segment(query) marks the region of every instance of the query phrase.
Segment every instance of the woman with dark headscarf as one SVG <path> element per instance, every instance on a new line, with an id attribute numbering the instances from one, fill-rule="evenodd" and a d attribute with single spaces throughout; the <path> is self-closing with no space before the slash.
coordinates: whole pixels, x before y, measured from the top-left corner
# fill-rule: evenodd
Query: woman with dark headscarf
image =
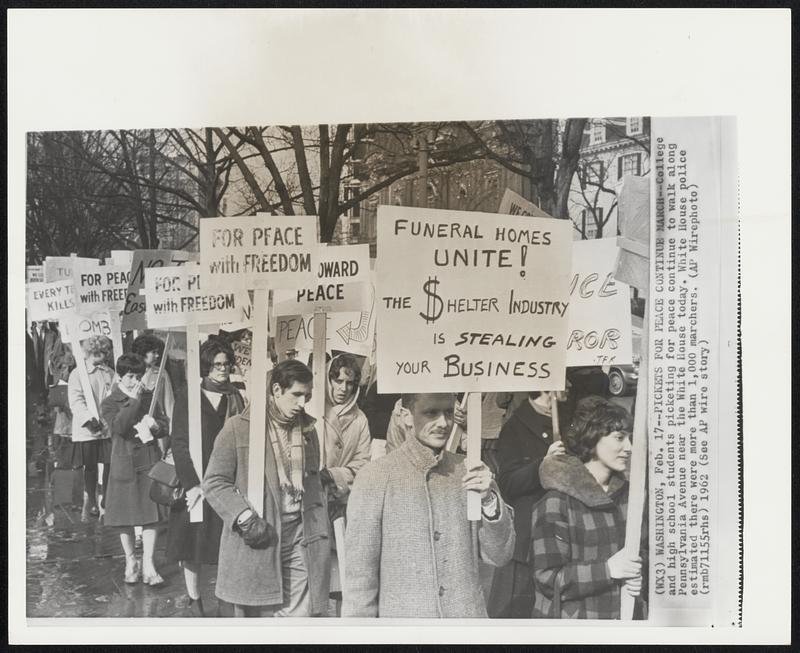
<path id="1" fill-rule="evenodd" d="M 181 562 L 192 611 L 196 616 L 205 616 L 199 591 L 199 573 L 202 564 L 217 564 L 223 522 L 207 502 L 203 503 L 203 522 L 190 523 L 190 509 L 203 498 L 200 482 L 214 447 L 214 441 L 228 418 L 244 411 L 245 403 L 240 393 L 229 381 L 235 354 L 226 342 L 213 336 L 200 346 L 202 459 L 197 467 L 190 454 L 188 420 L 188 397 L 180 392 L 175 406 L 172 436 L 172 453 L 178 476 L 186 494 L 186 505 L 173 506 L 170 516 L 167 551 L 168 559 Z"/>

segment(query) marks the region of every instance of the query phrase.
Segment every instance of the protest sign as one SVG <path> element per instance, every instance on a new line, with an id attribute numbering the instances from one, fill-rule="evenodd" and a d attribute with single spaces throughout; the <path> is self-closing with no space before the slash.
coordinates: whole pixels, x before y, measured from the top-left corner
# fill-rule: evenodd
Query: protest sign
<path id="1" fill-rule="evenodd" d="M 39 283 L 44 282 L 44 267 L 41 265 L 30 265 L 26 267 L 26 283 Z"/>
<path id="2" fill-rule="evenodd" d="M 90 262 L 97 262 L 97 259 L 91 258 L 85 258 L 74 256 L 69 256 L 65 257 L 46 257 L 43 265 L 45 282 L 53 282 L 72 278 L 73 264 L 81 261 Z"/>
<path id="3" fill-rule="evenodd" d="M 111 264 L 126 267 L 130 271 L 133 260 L 133 254 L 134 250 L 110 250 L 110 260 Z M 107 258 L 106 262 L 108 265 L 109 261 Z"/>
<path id="4" fill-rule="evenodd" d="M 124 309 L 126 301 L 126 293 L 129 281 L 130 271 L 128 267 L 113 265 L 102 265 L 93 260 L 77 259 L 74 265 L 72 279 L 74 284 L 75 304 L 78 314 L 89 314 L 99 310 L 107 309 L 118 313 Z"/>
<path id="5" fill-rule="evenodd" d="M 26 290 L 28 321 L 58 320 L 64 316 L 73 313 L 75 309 L 74 290 L 73 283 L 70 277 L 62 280 L 48 283 L 32 283 L 27 285 Z"/>
<path id="6" fill-rule="evenodd" d="M 369 357 L 372 350 L 374 338 L 374 317 L 371 312 L 325 313 L 326 325 L 326 352 L 342 351 Z M 313 350 L 315 332 L 314 327 L 315 315 L 312 313 L 303 315 L 285 315 L 276 318 L 275 345 L 279 360 L 284 360 L 288 350 Z"/>
<path id="7" fill-rule="evenodd" d="M 251 366 L 251 358 L 252 350 L 250 341 L 235 341 L 232 343 L 232 347 L 234 354 L 234 366 L 239 375 L 241 375 L 246 382 L 248 379 L 249 373 Z"/>
<path id="8" fill-rule="evenodd" d="M 194 255 L 189 252 L 173 250 L 135 250 L 133 253 L 128 286 L 122 320 L 122 331 L 147 329 L 146 316 L 146 303 L 145 296 L 139 294 L 144 284 L 144 273 L 145 269 L 181 265 L 193 259 Z"/>
<path id="9" fill-rule="evenodd" d="M 187 317 L 191 312 L 196 325 L 244 320 L 244 310 L 249 312 L 251 303 L 246 289 L 205 292 L 201 289 L 199 265 L 190 264 L 183 266 L 156 267 L 145 269 L 146 322 L 148 328 L 156 329 L 185 326 L 187 322 Z"/>
<path id="10" fill-rule="evenodd" d="M 201 283 L 205 291 L 236 289 L 253 289 L 252 312 L 253 322 L 251 384 L 248 483 L 247 496 L 255 510 L 261 515 L 263 502 L 266 406 L 267 395 L 268 323 L 269 288 L 281 287 L 294 288 L 315 283 L 317 270 L 317 216 L 282 216 L 258 215 L 238 217 L 206 218 L 200 220 Z"/>
<path id="11" fill-rule="evenodd" d="M 248 289 L 286 287 L 293 288 L 303 284 L 314 284 L 317 268 L 317 220 L 315 216 L 265 216 L 205 218 L 200 221 L 201 282 L 206 290 L 235 287 Z"/>
<path id="12" fill-rule="evenodd" d="M 378 388 L 381 393 L 430 392 L 564 390 L 568 329 L 567 312 L 572 253 L 571 225 L 568 221 L 494 214 L 382 206 L 378 208 L 377 306 L 381 330 L 377 348 Z"/>
<path id="13" fill-rule="evenodd" d="M 649 290 L 648 283 L 649 278 L 650 208 L 650 177 L 627 176 L 616 186 L 620 236 L 617 240 L 620 249 L 615 277 L 620 281 L 637 288 L 641 297 L 647 298 Z M 665 204 L 662 197 L 661 204 Z"/>
<path id="14" fill-rule="evenodd" d="M 504 194 L 498 209 L 498 213 L 503 214 L 538 217 L 552 217 L 534 204 L 517 193 L 507 188 Z"/>
<path id="15" fill-rule="evenodd" d="M 364 310 L 371 300 L 369 284 L 370 279 L 369 244 L 342 246 L 320 246 L 318 250 L 318 262 L 316 283 L 290 290 L 286 289 L 275 290 L 273 295 L 274 315 L 289 315 L 311 313 L 317 310 L 323 310 L 327 312 Z"/>
<path id="16" fill-rule="evenodd" d="M 632 334 L 630 292 L 628 285 L 614 279 L 618 250 L 615 238 L 573 242 L 573 249 L 569 307 L 567 312 L 570 332 L 567 344 L 567 366 L 577 366 L 628 364 L 632 362 Z"/>

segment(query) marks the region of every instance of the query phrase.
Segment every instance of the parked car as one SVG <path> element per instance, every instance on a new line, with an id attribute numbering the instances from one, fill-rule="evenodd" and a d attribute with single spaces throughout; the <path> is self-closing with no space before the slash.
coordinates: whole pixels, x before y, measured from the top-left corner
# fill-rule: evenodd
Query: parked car
<path id="1" fill-rule="evenodd" d="M 633 393 L 637 387 L 639 371 L 639 357 L 634 355 L 633 364 L 619 365 L 614 365 L 603 368 L 607 375 L 609 380 L 609 391 L 612 396 L 625 396 Z"/>

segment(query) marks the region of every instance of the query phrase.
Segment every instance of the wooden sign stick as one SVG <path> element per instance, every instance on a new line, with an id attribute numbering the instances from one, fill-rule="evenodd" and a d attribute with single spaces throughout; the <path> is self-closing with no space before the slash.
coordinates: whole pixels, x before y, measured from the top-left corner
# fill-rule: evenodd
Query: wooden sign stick
<path id="1" fill-rule="evenodd" d="M 115 362 L 123 353 L 120 311 L 109 310 L 110 318 L 111 337 L 114 354 L 114 358 Z"/>
<path id="2" fill-rule="evenodd" d="M 468 420 L 467 427 L 467 441 L 466 464 L 468 470 L 481 463 L 482 401 L 481 392 L 474 392 L 468 394 L 467 407 Z M 467 494 L 467 516 L 470 521 L 479 521 L 481 517 L 481 500 L 479 492 L 470 489 Z"/>
<path id="3" fill-rule="evenodd" d="M 98 408 L 92 389 L 81 344 L 77 326 L 79 320 L 75 319 L 70 329 L 72 335 L 71 342 L 73 354 L 77 362 L 76 367 L 87 407 L 94 418 L 98 420 L 100 419 Z"/>
<path id="4" fill-rule="evenodd" d="M 199 329 L 193 312 L 189 312 L 187 316 L 186 335 L 186 356 L 188 427 L 189 450 L 198 478 L 203 479 L 202 456 L 201 395 L 200 378 Z M 190 512 L 190 523 L 197 523 L 203 521 L 203 501 L 198 501 Z M 165 359 L 167 349 L 165 345 Z"/>
<path id="5" fill-rule="evenodd" d="M 155 411 L 156 406 L 158 402 L 158 395 L 165 371 L 166 361 L 167 361 L 171 334 L 168 329 L 164 345 L 164 351 L 160 363 L 151 399 L 148 415 L 152 417 Z"/>
<path id="6" fill-rule="evenodd" d="M 459 425 L 454 422 L 451 433 L 446 445 L 446 450 L 452 453 L 456 452 L 461 441 L 463 430 L 460 425 Z M 459 409 L 463 410 L 467 407 L 467 399 L 470 394 L 465 392 L 459 405 Z"/>
<path id="7" fill-rule="evenodd" d="M 554 442 L 560 441 L 561 437 L 558 407 L 558 402 L 555 392 L 551 396 L 551 416 L 553 432 L 552 434 Z"/>
<path id="8" fill-rule="evenodd" d="M 251 353 L 250 421 L 247 499 L 259 516 L 263 516 L 265 472 L 266 430 L 266 418 L 267 398 L 272 389 L 267 387 L 267 377 L 266 362 L 268 358 L 268 309 L 269 289 L 265 286 L 254 289 L 252 314 L 253 318 Z"/>
<path id="9" fill-rule="evenodd" d="M 326 466 L 325 435 L 326 428 L 324 419 L 327 377 L 326 363 L 327 315 L 325 311 L 318 310 L 314 312 L 313 343 L 313 382 L 312 403 L 313 413 L 316 418 L 316 427 L 319 441 L 320 463 L 320 469 Z"/>
<path id="10" fill-rule="evenodd" d="M 629 487 L 629 497 L 627 511 L 625 542 L 624 548 L 632 555 L 639 555 L 642 524 L 646 500 L 646 483 L 648 448 L 647 414 L 648 410 L 648 377 L 649 373 L 648 354 L 648 331 L 649 301 L 646 300 L 641 342 L 641 356 L 635 408 Z M 621 593 L 621 606 L 620 615 L 622 620 L 632 620 L 636 597 L 631 596 L 623 586 Z M 645 568 L 642 573 L 648 573 Z"/>

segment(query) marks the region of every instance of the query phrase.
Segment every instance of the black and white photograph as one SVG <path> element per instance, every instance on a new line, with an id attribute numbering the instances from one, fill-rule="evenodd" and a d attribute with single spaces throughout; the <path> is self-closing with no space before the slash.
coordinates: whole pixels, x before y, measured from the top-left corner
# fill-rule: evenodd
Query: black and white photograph
<path id="1" fill-rule="evenodd" d="M 47 625 L 85 627 L 183 624 L 167 641 L 198 628 L 230 643 L 230 627 L 254 644 L 272 636 L 252 626 L 276 628 L 281 641 L 302 641 L 323 626 L 347 639 L 370 623 L 397 633 L 462 624 L 491 629 L 474 641 L 537 641 L 547 627 L 582 626 L 561 640 L 613 631 L 734 632 L 748 629 L 747 555 L 747 404 L 743 405 L 742 259 L 748 208 L 741 208 L 750 115 L 720 106 L 697 111 L 627 99 L 597 107 L 571 99 L 543 115 L 542 106 L 480 102 L 455 108 L 364 110 L 344 85 L 326 95 L 337 111 L 308 108 L 312 90 L 285 74 L 306 64 L 295 60 L 264 88 L 283 100 L 260 114 L 221 86 L 210 111 L 160 112 L 78 121 L 33 121 L 14 114 L 9 170 L 12 187 L 9 281 L 15 286 L 8 380 L 19 398 L 9 403 L 15 455 L 9 455 L 10 521 L 18 522 L 13 598 L 23 633 Z M 152 16 L 156 30 L 215 15 L 223 42 L 243 31 L 275 35 L 263 52 L 296 51 L 285 39 L 309 29 L 308 51 L 319 57 L 310 34 L 353 22 L 353 34 L 387 36 L 387 11 L 137 11 L 84 14 L 104 22 Z M 374 76 L 375 62 L 331 58 L 337 78 L 348 74 L 358 96 L 397 95 L 421 61 L 409 59 L 404 76 Z M 399 11 L 398 24 L 419 26 L 423 17 L 457 19 L 455 35 L 485 12 Z M 530 25 L 565 13 L 512 11 L 497 18 L 496 40 L 516 14 Z M 458 70 L 447 58 L 467 45 L 454 41 L 430 64 Z M 634 76 L 608 69 L 608 84 L 631 86 Z M 166 74 L 138 72 L 134 78 L 167 85 Z M 252 61 L 253 70 L 277 70 L 278 62 Z M 25 385 L 19 385 L 24 317 Z M 78 16 L 73 11 L 50 11 L 46 20 Z M 217 59 L 215 73 L 242 76 Z M 524 73 L 536 85 L 536 66 Z"/>

